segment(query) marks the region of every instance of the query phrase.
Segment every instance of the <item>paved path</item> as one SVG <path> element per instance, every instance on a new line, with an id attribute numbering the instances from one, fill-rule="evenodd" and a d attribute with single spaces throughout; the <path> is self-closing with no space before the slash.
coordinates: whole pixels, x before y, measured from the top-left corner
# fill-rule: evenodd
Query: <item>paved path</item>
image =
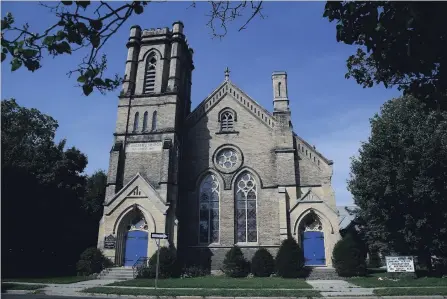
<path id="1" fill-rule="evenodd" d="M 10 283 L 27 284 L 46 285 L 46 287 L 42 289 L 44 294 L 54 296 L 81 296 L 83 297 L 87 295 L 80 292 L 87 288 L 105 286 L 103 285 L 110 284 L 116 282 L 115 280 L 94 279 L 96 280 L 90 280 L 73 283 L 67 284 L 59 284 L 37 283 L 15 282 Z"/>
<path id="2" fill-rule="evenodd" d="M 306 282 L 312 286 L 314 290 L 320 291 L 322 296 L 326 297 L 345 296 L 360 296 L 373 295 L 373 288 L 362 288 L 343 280 L 306 280 Z"/>

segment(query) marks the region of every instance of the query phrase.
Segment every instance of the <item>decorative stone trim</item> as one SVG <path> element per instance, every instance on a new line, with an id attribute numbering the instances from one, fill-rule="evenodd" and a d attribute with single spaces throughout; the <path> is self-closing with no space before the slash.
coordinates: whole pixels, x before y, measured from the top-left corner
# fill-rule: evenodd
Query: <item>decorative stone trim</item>
<path id="1" fill-rule="evenodd" d="M 250 97 L 229 81 L 225 81 L 193 111 L 189 115 L 185 121 L 191 126 L 198 122 L 199 119 L 209 111 L 223 98 L 228 94 L 232 96 L 236 100 L 266 125 L 272 129 L 275 125 L 275 121 L 273 115 Z"/>

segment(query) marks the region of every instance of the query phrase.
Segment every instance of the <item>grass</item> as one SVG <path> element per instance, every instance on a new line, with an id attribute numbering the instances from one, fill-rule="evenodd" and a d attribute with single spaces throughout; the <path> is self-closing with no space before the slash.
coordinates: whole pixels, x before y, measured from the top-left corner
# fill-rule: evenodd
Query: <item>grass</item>
<path id="1" fill-rule="evenodd" d="M 2 279 L 2 281 L 11 282 L 20 282 L 39 283 L 60 284 L 66 284 L 78 282 L 83 281 L 89 280 L 92 278 L 81 276 L 67 276 L 63 277 L 59 277 L 41 278 L 14 278 Z"/>
<path id="2" fill-rule="evenodd" d="M 158 283 L 158 287 L 163 288 L 222 288 L 235 289 L 266 288 L 275 289 L 279 288 L 286 289 L 309 289 L 313 288 L 302 279 L 286 279 L 277 277 L 255 278 L 230 278 L 223 276 L 206 276 L 204 277 L 186 278 L 182 279 L 178 278 L 168 279 L 159 279 Z M 154 287 L 154 279 L 135 279 L 133 280 L 125 281 L 113 283 L 107 286 L 119 286 L 142 287 Z"/>
<path id="3" fill-rule="evenodd" d="M 88 293 L 113 294 L 120 295 L 131 295 L 138 296 L 136 295 L 151 296 L 203 296 L 240 297 L 315 297 L 322 297 L 318 291 L 310 290 L 265 290 L 261 289 L 253 290 L 223 289 L 204 289 L 200 290 L 186 289 L 156 289 L 123 288 L 103 287 L 97 287 L 84 290 L 81 292 Z"/>
<path id="4" fill-rule="evenodd" d="M 443 278 L 428 277 L 416 278 L 402 278 L 396 281 L 393 281 L 385 278 L 387 273 L 378 273 L 367 277 L 347 278 L 347 281 L 361 287 L 371 288 L 376 287 L 431 287 L 429 286 L 438 287 L 447 287 L 447 279 Z M 384 277 L 384 280 L 378 280 L 379 277 Z"/>
<path id="5" fill-rule="evenodd" d="M 438 288 L 394 288 L 378 289 L 374 290 L 374 294 L 381 296 L 415 296 L 420 295 L 424 296 L 441 295 L 447 295 L 447 287 L 442 287 Z"/>
<path id="6" fill-rule="evenodd" d="M 46 285 L 30 285 L 26 284 L 8 283 L 2 283 L 1 286 L 1 291 L 2 293 L 8 290 L 35 290 L 40 289 L 46 287 Z"/>

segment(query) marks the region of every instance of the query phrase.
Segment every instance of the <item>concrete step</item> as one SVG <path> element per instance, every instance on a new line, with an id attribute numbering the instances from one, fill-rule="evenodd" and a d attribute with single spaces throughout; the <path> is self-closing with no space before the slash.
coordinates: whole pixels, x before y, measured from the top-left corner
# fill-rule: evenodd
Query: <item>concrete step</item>
<path id="1" fill-rule="evenodd" d="M 117 267 L 113 267 L 115 268 L 110 268 L 106 269 L 99 275 L 99 279 L 106 280 L 127 280 L 134 279 L 134 275 L 133 270 L 132 268 Z"/>
<path id="2" fill-rule="evenodd" d="M 307 278 L 306 276 L 306 279 L 311 280 L 342 280 L 342 278 L 338 276 L 334 268 L 312 268 L 308 270 L 310 271 Z"/>

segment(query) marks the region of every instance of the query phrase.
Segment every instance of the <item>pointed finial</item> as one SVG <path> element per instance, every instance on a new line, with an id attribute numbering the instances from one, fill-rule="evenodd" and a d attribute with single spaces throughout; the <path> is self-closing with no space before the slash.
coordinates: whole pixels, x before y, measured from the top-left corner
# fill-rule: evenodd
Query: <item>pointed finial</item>
<path id="1" fill-rule="evenodd" d="M 229 75 L 230 71 L 228 67 L 227 67 L 225 71 L 225 81 L 229 81 Z"/>

